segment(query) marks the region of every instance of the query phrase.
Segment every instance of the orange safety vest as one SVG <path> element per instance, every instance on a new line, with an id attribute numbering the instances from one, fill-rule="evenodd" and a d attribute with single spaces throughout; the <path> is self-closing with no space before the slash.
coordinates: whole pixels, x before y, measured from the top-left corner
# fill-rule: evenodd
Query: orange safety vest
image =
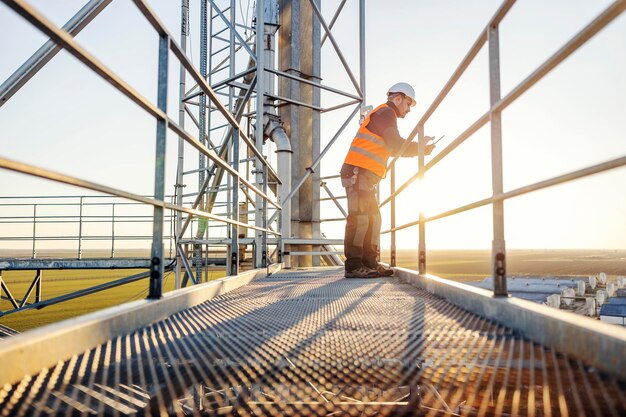
<path id="1" fill-rule="evenodd" d="M 344 163 L 367 169 L 374 173 L 380 178 L 384 178 L 386 174 L 387 163 L 391 153 L 387 146 L 383 137 L 376 134 L 367 129 L 371 115 L 381 109 L 389 106 L 386 103 L 379 106 L 369 113 L 361 125 L 355 137 L 352 142 Z"/>

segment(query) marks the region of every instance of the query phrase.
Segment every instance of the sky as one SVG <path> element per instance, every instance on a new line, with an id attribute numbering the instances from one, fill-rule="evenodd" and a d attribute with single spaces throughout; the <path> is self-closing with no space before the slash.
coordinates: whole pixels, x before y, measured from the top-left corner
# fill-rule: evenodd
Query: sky
<path id="1" fill-rule="evenodd" d="M 154 140 L 155 120 L 70 55 L 62 51 L 0 110 L 0 155 L 140 194 L 153 193 Z M 503 112 L 503 158 L 505 191 L 626 155 L 626 14 L 621 15 Z M 399 124 L 401 134 L 408 135 L 454 71 L 500 4 L 495 0 L 390 1 L 366 3 L 366 104 L 376 106 L 383 102 L 388 86 L 403 80 L 415 86 L 418 104 Z M 626 249 L 626 167 L 505 201 L 505 231 L 507 248 Z M 522 0 L 515 4 L 500 26 L 501 89 L 503 97 L 609 5 L 611 1 L 556 1 Z M 79 43 L 152 102 L 156 101 L 157 36 L 130 1 L 116 0 L 76 37 Z M 491 196 L 490 138 L 488 124 L 428 172 L 424 184 L 411 186 L 398 200 L 398 225 L 417 220 L 420 208 L 429 216 Z M 432 155 L 440 151 L 489 109 L 488 55 L 485 47 L 426 125 L 426 135 L 445 136 Z M 490 249 L 492 234 L 490 206 L 484 207 L 426 225 L 427 248 L 434 249 Z M 8 78 L 47 38 L 4 4 L 0 6 L 0 82 Z M 0 170 L 1 195 L 83 195 L 82 190 Z M 359 77 L 357 33 L 358 1 L 348 0 L 333 32 L 355 76 Z M 329 42 L 325 43 L 322 55 L 323 84 L 353 92 L 353 88 Z M 32 5 L 61 27 L 85 2 L 31 0 Z M 322 176 L 337 174 L 358 123 L 354 119 L 321 165 Z M 148 1 L 175 37 L 180 35 L 180 2 L 172 0 Z M 322 119 L 322 147 L 327 143 L 353 108 L 327 113 Z M 170 54 L 170 81 L 168 85 L 168 114 L 177 121 L 178 67 Z M 166 193 L 173 193 L 177 138 L 168 133 Z M 417 159 L 403 158 L 398 164 L 398 185 L 417 171 Z M 398 232 L 398 246 L 406 248 L 417 247 L 418 231 L 415 227 Z M 197 1 L 192 0 L 191 50 L 198 49 Z M 342 238 L 344 227 L 335 221 L 321 228 L 328 238 Z M 324 1 L 322 11 L 328 22 L 340 1 Z M 322 218 L 338 218 L 339 212 L 329 203 L 322 204 Z M 238 8 L 250 17 L 249 2 L 242 0 Z M 389 210 L 383 208 L 383 229 L 389 228 Z M 324 93 L 323 106 L 335 104 L 336 98 Z M 344 194 L 338 183 L 328 182 L 335 195 Z M 381 197 L 388 196 L 388 185 L 382 184 Z M 6 225 L 0 223 L 1 236 L 9 233 Z M 197 63 L 199 54 L 195 50 L 190 57 Z M 383 236 L 382 247 L 388 245 L 388 235 Z M 196 187 L 191 179 L 188 189 Z"/>

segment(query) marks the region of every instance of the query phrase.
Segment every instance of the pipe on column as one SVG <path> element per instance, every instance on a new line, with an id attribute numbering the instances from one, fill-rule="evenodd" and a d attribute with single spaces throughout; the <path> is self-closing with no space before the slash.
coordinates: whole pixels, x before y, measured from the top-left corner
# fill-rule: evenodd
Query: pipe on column
<path id="1" fill-rule="evenodd" d="M 285 253 L 283 239 L 291 238 L 291 199 L 286 199 L 291 189 L 291 175 L 292 151 L 290 139 L 271 99 L 264 97 L 264 113 L 263 117 L 264 137 L 273 141 L 276 146 L 278 174 L 281 180 L 281 184 L 277 189 L 277 195 L 282 208 L 280 229 L 281 235 L 281 244 L 279 249 L 283 255 L 282 260 L 286 268 L 291 267 L 290 256 Z M 274 0 L 269 0 L 266 4 L 264 27 L 263 61 L 268 69 L 275 69 L 275 35 L 278 29 L 278 3 Z M 265 92 L 275 93 L 274 75 L 268 71 L 264 73 Z"/>
<path id="2" fill-rule="evenodd" d="M 282 183 L 277 190 L 277 194 L 282 208 L 280 229 L 281 235 L 281 241 L 280 250 L 283 255 L 282 258 L 285 268 L 291 267 L 290 256 L 285 253 L 283 240 L 291 237 L 291 200 L 286 198 L 291 190 L 291 165 L 293 152 L 291 148 L 290 140 L 278 116 L 272 107 L 272 114 L 266 109 L 264 116 L 264 134 L 276 144 L 277 162 L 277 171 Z"/>

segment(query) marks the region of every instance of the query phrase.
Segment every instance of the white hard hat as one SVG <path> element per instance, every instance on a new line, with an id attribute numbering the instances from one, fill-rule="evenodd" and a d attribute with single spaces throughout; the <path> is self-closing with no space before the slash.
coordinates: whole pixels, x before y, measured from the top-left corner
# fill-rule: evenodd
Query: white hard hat
<path id="1" fill-rule="evenodd" d="M 387 93 L 388 96 L 394 93 L 401 93 L 410 98 L 412 107 L 416 105 L 415 91 L 411 85 L 405 82 L 399 82 L 390 87 Z"/>

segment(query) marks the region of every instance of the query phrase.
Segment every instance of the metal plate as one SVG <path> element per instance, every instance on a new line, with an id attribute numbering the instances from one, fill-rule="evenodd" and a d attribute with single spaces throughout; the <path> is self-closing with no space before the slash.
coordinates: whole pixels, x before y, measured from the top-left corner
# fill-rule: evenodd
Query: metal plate
<path id="1" fill-rule="evenodd" d="M 143 415 L 401 415 L 579 415 L 617 416 L 626 415 L 626 384 L 587 367 L 582 362 L 526 340 L 504 327 L 463 310 L 434 295 L 393 278 L 343 280 L 341 269 L 322 269 L 281 272 L 184 311 L 131 334 L 117 338 L 0 391 L 0 408 L 2 416 L 71 415 L 87 414 L 108 415 L 132 414 Z"/>

